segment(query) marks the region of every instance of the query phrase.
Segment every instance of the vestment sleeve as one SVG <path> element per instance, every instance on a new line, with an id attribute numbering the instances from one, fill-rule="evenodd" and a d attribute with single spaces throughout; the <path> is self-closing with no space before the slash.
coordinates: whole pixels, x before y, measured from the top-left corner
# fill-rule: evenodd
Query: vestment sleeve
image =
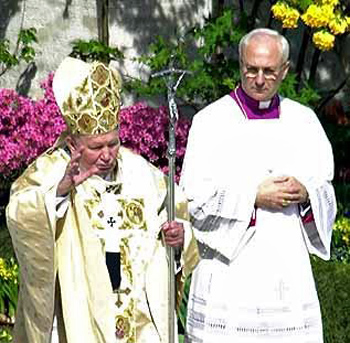
<path id="1" fill-rule="evenodd" d="M 21 268 L 21 297 L 18 308 L 17 317 L 19 321 L 26 322 L 15 329 L 24 331 L 15 336 L 22 337 L 24 341 L 47 342 L 47 336 L 51 330 L 54 306 L 55 264 L 54 254 L 55 238 L 55 219 L 56 195 L 55 180 L 59 175 L 46 174 L 52 160 L 45 156 L 36 160 L 12 186 L 9 204 L 6 211 L 8 227 L 10 232 L 15 252 Z"/>
<path id="2" fill-rule="evenodd" d="M 225 134 L 206 120 L 202 120 L 201 116 L 196 115 L 193 121 L 188 140 L 180 184 L 189 200 L 189 208 L 192 222 L 202 255 L 209 254 L 219 255 L 226 261 L 232 260 L 254 232 L 254 227 L 248 227 L 253 212 L 257 186 L 254 182 L 246 180 L 243 175 L 228 175 L 226 170 L 232 170 L 228 165 L 230 158 L 223 154 L 222 145 L 225 144 L 224 137 L 219 136 Z"/>
<path id="3" fill-rule="evenodd" d="M 307 160 L 306 165 L 309 170 L 306 176 L 301 176 L 300 182 L 306 187 L 308 192 L 312 210 L 314 221 L 306 222 L 302 223 L 304 230 L 304 235 L 309 252 L 318 256 L 324 259 L 330 259 L 330 247 L 331 243 L 332 229 L 336 214 L 336 201 L 334 189 L 332 185 L 332 181 L 334 172 L 334 165 L 332 148 L 324 131 L 315 114 L 313 112 L 309 119 L 308 127 L 310 128 L 309 144 L 303 154 L 306 155 L 305 159 Z"/>

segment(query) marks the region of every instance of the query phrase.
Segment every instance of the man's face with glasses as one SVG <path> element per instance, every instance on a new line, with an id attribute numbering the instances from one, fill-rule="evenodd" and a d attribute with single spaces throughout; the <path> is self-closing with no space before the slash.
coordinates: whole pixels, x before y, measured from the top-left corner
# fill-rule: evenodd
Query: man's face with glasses
<path id="1" fill-rule="evenodd" d="M 271 99 L 276 94 L 281 83 L 288 71 L 289 66 L 289 62 L 282 63 L 282 49 L 279 42 L 274 38 L 266 35 L 253 37 L 243 51 L 241 58 L 241 83 L 244 90 L 249 96 L 258 101 L 265 101 Z"/>

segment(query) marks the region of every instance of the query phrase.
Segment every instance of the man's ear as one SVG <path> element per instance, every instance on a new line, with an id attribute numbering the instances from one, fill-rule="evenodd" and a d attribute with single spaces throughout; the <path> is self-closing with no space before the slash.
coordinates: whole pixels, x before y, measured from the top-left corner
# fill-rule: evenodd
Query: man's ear
<path id="1" fill-rule="evenodd" d="M 283 72 L 282 79 L 283 81 L 287 75 L 287 74 L 289 70 L 290 65 L 290 61 L 287 61 L 284 66 L 283 68 Z"/>
<path id="2" fill-rule="evenodd" d="M 66 139 L 66 143 L 71 153 L 75 152 L 78 148 L 77 142 L 75 138 L 71 136 L 68 136 Z"/>

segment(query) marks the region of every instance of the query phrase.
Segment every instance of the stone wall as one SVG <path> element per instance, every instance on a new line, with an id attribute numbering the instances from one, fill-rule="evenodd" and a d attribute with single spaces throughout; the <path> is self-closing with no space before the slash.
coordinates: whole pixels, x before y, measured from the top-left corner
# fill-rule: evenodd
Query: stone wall
<path id="1" fill-rule="evenodd" d="M 56 68 L 61 60 L 71 52 L 71 47 L 70 42 L 79 37 L 84 39 L 97 38 L 96 5 L 95 1 L 77 1 L 53 0 L 28 0 L 24 1 L 16 0 L 10 0 L 12 5 L 17 4 L 9 19 L 6 27 L 2 27 L 2 35 L 14 42 L 21 26 L 21 21 L 23 17 L 23 28 L 35 27 L 37 31 L 38 44 L 35 45 L 36 55 L 35 62 L 35 66 L 31 65 L 26 69 L 25 64 L 21 65 L 7 73 L 0 80 L 0 87 L 6 87 L 13 88 L 22 86 L 24 92 L 29 88 L 29 94 L 35 97 L 40 94 L 40 82 L 46 77 L 48 73 Z M 1 13 L 7 13 L 2 8 Z M 2 2 L 0 6 L 6 6 Z"/>
<path id="2" fill-rule="evenodd" d="M 35 27 L 38 31 L 37 35 L 39 43 L 35 45 L 36 54 L 35 63 L 28 66 L 24 64 L 17 67 L 5 74 L 0 80 L 0 87 L 17 88 L 35 98 L 40 97 L 42 93 L 39 86 L 40 82 L 47 76 L 49 72 L 56 69 L 62 59 L 70 53 L 72 49 L 71 42 L 76 39 L 97 39 L 99 32 L 97 17 L 101 0 L 0 0 L 0 38 L 6 37 L 14 42 L 23 21 L 23 28 Z M 184 31 L 194 24 L 199 22 L 210 13 L 211 5 L 211 0 L 194 0 L 190 1 L 174 0 L 109 0 L 110 44 L 119 48 L 124 52 L 126 59 L 118 66 L 123 74 L 136 76 L 143 73 L 142 67 L 131 60 L 148 50 L 148 46 L 157 35 L 172 36 L 176 30 Z"/>
<path id="3" fill-rule="evenodd" d="M 75 39 L 97 39 L 99 34 L 98 16 L 101 0 L 0 0 L 0 38 L 6 37 L 14 41 L 17 35 L 23 19 L 23 28 L 35 27 L 38 31 L 39 44 L 35 45 L 36 54 L 35 63 L 27 66 L 23 64 L 7 73 L 0 80 L 0 87 L 16 88 L 22 92 L 35 98 L 41 96 L 40 83 L 47 75 L 51 71 L 56 69 L 61 60 L 71 52 L 71 42 Z M 148 75 L 148 71 L 132 59 L 147 51 L 149 45 L 158 34 L 167 37 L 179 36 L 195 23 L 199 23 L 212 12 L 214 1 L 210 0 L 109 0 L 110 45 L 119 47 L 124 53 L 127 59 L 116 65 L 124 75 L 136 76 Z M 350 73 L 350 35 L 339 41 L 336 48 L 332 51 L 321 54 L 316 80 L 317 86 L 324 92 L 337 86 Z M 292 70 L 298 53 L 300 45 L 301 34 L 299 30 L 288 30 L 287 36 L 291 44 Z M 268 21 L 269 1 L 264 1 L 259 9 L 257 26 L 266 26 Z M 343 103 L 349 111 L 350 81 L 337 96 L 344 99 Z M 313 50 L 311 43 L 308 48 L 305 68 L 306 76 L 310 67 Z M 238 8 L 238 0 L 224 0 L 225 5 L 233 5 Z M 253 1 L 244 1 L 245 10 L 250 11 Z M 131 103 L 132 99 L 126 99 L 125 104 Z M 281 29 L 276 22 L 274 28 Z"/>

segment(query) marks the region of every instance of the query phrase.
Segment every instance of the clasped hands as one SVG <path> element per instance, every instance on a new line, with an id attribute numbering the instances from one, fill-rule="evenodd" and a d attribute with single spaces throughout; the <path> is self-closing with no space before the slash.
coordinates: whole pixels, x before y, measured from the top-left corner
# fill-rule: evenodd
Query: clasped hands
<path id="1" fill-rule="evenodd" d="M 280 176 L 278 177 L 270 177 L 265 180 L 259 185 L 256 198 L 255 204 L 257 207 L 276 210 L 280 210 L 293 204 L 304 203 L 308 201 L 308 193 L 304 185 L 299 182 L 295 177 L 289 176 Z"/>

